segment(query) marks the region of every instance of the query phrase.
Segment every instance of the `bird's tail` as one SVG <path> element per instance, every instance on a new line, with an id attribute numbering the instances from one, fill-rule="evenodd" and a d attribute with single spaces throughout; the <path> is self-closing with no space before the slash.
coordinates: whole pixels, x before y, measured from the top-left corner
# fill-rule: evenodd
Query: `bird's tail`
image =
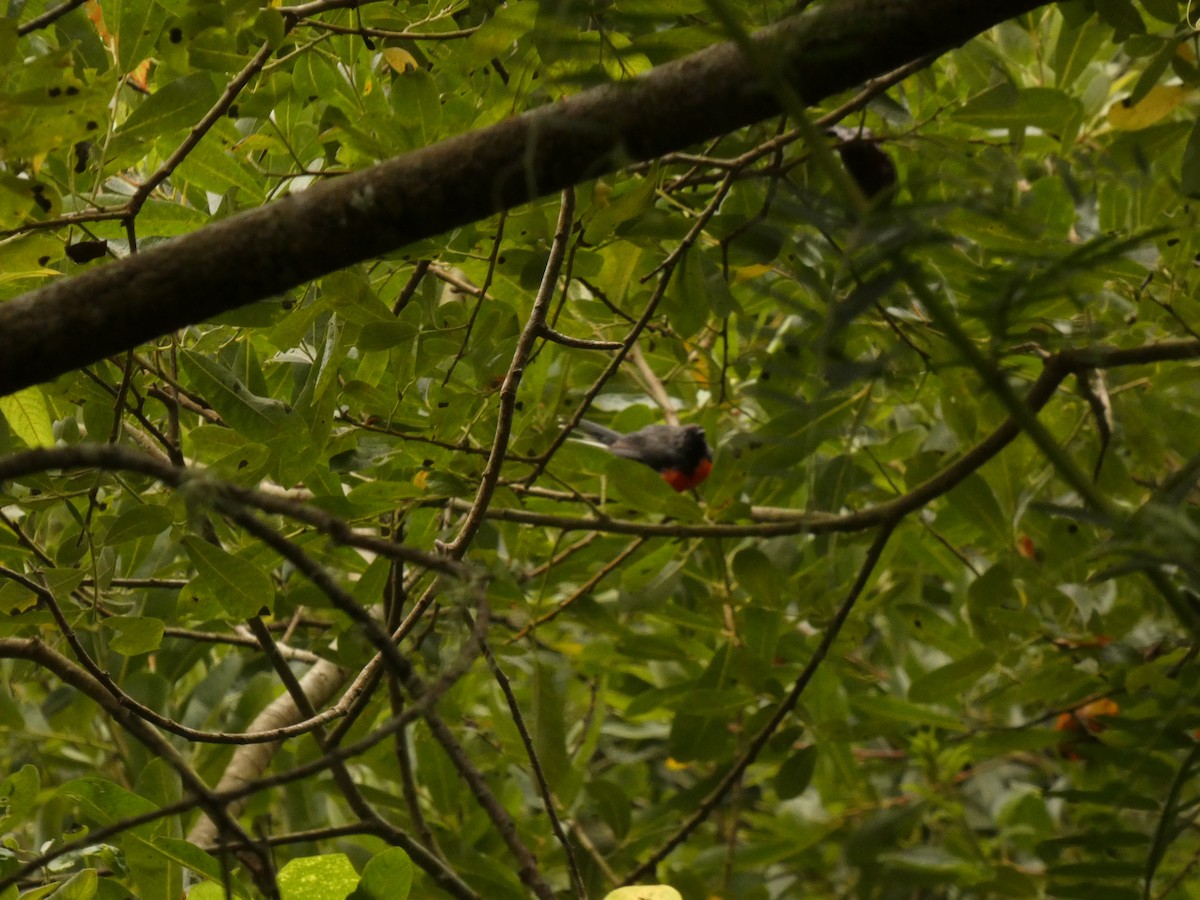
<path id="1" fill-rule="evenodd" d="M 584 419 L 579 422 L 577 428 L 591 438 L 606 446 L 610 446 L 623 436 L 622 434 Z"/>

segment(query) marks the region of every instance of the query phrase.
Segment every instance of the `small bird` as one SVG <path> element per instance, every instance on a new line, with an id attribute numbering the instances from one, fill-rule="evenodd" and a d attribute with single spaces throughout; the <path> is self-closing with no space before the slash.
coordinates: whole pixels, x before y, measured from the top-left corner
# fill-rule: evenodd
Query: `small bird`
<path id="1" fill-rule="evenodd" d="M 697 425 L 676 426 L 664 425 L 651 425 L 626 435 L 585 420 L 580 420 L 578 428 L 617 456 L 640 462 L 660 472 L 664 480 L 679 492 L 694 488 L 707 478 L 712 468 L 712 451 L 707 442 L 704 429 Z"/>
<path id="2" fill-rule="evenodd" d="M 826 132 L 839 142 L 833 147 L 838 153 L 846 169 L 868 200 L 884 194 L 889 198 L 894 194 L 897 184 L 897 172 L 894 162 L 882 148 L 869 129 L 863 128 L 854 129 L 841 126 L 834 126 Z"/>

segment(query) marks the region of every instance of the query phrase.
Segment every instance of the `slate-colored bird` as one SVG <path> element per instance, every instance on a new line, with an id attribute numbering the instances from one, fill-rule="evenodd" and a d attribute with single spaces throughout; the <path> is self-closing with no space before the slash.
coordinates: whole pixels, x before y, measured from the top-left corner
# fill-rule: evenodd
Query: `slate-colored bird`
<path id="1" fill-rule="evenodd" d="M 695 487 L 705 480 L 711 471 L 713 456 L 703 428 L 693 424 L 683 426 L 651 425 L 627 434 L 622 433 L 583 419 L 577 428 L 616 455 L 642 463 L 656 470 L 677 491 L 681 492 Z"/>

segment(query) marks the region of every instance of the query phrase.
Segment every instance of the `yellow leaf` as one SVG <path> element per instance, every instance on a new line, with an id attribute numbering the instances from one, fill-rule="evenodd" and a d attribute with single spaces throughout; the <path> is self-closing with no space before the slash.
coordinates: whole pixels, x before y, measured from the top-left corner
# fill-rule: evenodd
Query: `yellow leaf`
<path id="1" fill-rule="evenodd" d="M 148 81 L 149 73 L 152 62 L 150 59 L 145 59 L 140 63 L 130 72 L 128 77 L 130 82 L 143 91 L 148 93 Z"/>
<path id="2" fill-rule="evenodd" d="M 675 889 L 666 885 L 632 885 L 616 889 L 605 896 L 605 900 L 682 900 L 682 895 Z"/>
<path id="3" fill-rule="evenodd" d="M 400 47 L 388 47 L 382 50 L 383 58 L 392 69 L 401 74 L 417 70 L 419 66 L 416 59 L 412 54 Z"/>
<path id="4" fill-rule="evenodd" d="M 1127 105 L 1127 101 L 1117 101 L 1108 110 L 1109 123 L 1116 129 L 1132 131 L 1148 127 L 1162 120 L 1184 101 L 1192 91 L 1190 87 L 1182 85 L 1156 85 L 1137 103 L 1131 106 Z"/>
<path id="5" fill-rule="evenodd" d="M 39 388 L 31 387 L 0 398 L 0 413 L 5 417 L 13 433 L 29 447 L 53 446 L 55 442 L 52 430 L 50 414 L 44 396 Z"/>
<path id="6" fill-rule="evenodd" d="M 754 279 L 772 270 L 771 265 L 759 264 L 754 264 L 735 268 L 733 274 L 734 274 L 733 283 L 737 284 Z"/>

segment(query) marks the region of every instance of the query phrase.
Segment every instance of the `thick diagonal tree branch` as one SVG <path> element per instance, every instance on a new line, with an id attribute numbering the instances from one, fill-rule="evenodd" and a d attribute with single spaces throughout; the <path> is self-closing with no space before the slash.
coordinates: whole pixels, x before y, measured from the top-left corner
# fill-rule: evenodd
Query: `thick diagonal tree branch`
<path id="1" fill-rule="evenodd" d="M 38 383 L 183 327 L 282 292 L 314 278 L 592 178 L 636 160 L 651 159 L 778 114 L 780 104 L 761 77 L 764 59 L 786 77 L 806 103 L 813 103 L 928 54 L 946 51 L 996 24 L 1047 4 L 1044 0 L 842 0 L 786 20 L 755 35 L 757 61 L 751 65 L 733 44 L 720 44 L 659 68 L 629 83 L 603 86 L 477 131 L 460 135 L 220 222 L 125 259 L 52 284 L 0 306 L 0 394 Z"/>

